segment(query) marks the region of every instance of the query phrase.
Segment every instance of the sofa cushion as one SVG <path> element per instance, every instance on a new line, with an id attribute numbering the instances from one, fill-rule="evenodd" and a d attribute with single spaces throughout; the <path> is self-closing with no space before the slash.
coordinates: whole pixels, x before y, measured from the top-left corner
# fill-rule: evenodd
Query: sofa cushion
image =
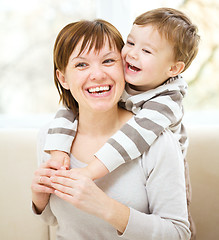
<path id="1" fill-rule="evenodd" d="M 30 189 L 33 173 L 37 166 L 36 149 L 36 144 L 37 130 L 33 129 L 0 129 L 0 160 L 1 158 L 0 177 L 1 201 L 0 208 L 0 239 L 11 240 L 48 240 L 48 227 L 33 215 L 31 211 L 31 189 Z"/>

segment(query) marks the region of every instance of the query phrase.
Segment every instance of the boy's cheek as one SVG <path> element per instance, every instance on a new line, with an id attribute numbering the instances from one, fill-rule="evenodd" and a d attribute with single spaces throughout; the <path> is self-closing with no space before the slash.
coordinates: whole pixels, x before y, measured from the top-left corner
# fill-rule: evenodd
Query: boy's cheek
<path id="1" fill-rule="evenodd" d="M 124 52 L 121 53 L 122 59 L 123 68 L 125 71 L 125 63 L 126 65 L 125 55 L 122 53 Z"/>
<path id="2" fill-rule="evenodd" d="M 123 49 L 122 47 L 121 55 L 123 60 L 125 60 L 126 54 L 126 46 L 124 45 Z"/>

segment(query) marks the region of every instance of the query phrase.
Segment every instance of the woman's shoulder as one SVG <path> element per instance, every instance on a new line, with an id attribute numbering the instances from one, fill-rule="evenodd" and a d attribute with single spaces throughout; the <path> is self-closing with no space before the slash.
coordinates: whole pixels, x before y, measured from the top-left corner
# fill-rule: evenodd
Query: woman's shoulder
<path id="1" fill-rule="evenodd" d="M 165 152 L 181 152 L 181 149 L 178 136 L 175 134 L 169 129 L 164 129 L 163 131 L 157 138 L 151 146 L 149 152 L 157 154 L 160 152 L 164 153 Z"/>
<path id="2" fill-rule="evenodd" d="M 147 170 L 149 172 L 153 169 L 159 166 L 168 167 L 168 166 L 177 167 L 181 167 L 183 163 L 183 157 L 181 149 L 180 144 L 176 136 L 169 129 L 165 129 L 159 136 L 151 146 L 148 152 L 148 153 L 143 154 L 142 159 L 142 164 Z"/>

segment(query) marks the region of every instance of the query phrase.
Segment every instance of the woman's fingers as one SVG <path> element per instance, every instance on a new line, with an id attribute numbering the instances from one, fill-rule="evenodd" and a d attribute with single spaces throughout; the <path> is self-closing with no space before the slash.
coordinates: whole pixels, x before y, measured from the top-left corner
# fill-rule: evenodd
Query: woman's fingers
<path id="1" fill-rule="evenodd" d="M 45 185 L 41 185 L 37 184 L 38 185 L 33 185 L 32 188 L 32 190 L 36 191 L 34 192 L 43 193 L 54 193 L 54 189 Z"/>
<path id="2" fill-rule="evenodd" d="M 35 176 L 35 177 L 32 183 L 31 187 L 34 192 L 43 193 L 54 193 L 54 190 L 51 185 L 51 181 L 50 178 L 43 176 Z"/>
<path id="3" fill-rule="evenodd" d="M 32 183 L 32 190 L 37 193 L 54 193 L 54 190 L 51 184 L 51 182 L 50 177 L 54 175 L 56 170 L 51 169 L 47 168 L 46 169 L 46 164 L 42 164 L 39 169 L 36 170 L 34 176 Z"/>
<path id="4" fill-rule="evenodd" d="M 49 177 L 42 175 L 36 178 L 37 179 L 37 183 L 41 185 L 51 186 L 51 181 L 50 177 Z"/>
<path id="5" fill-rule="evenodd" d="M 80 172 L 80 169 L 74 168 L 70 170 L 58 170 L 53 174 L 56 176 L 58 176 L 72 179 L 73 180 L 80 180 L 85 179 L 88 177 L 86 176 Z"/>
<path id="6" fill-rule="evenodd" d="M 73 196 L 62 192 L 63 191 L 56 190 L 55 189 L 54 194 L 57 194 L 55 195 L 62 199 L 76 206 L 76 204 L 74 204 L 74 201 Z"/>
<path id="7" fill-rule="evenodd" d="M 72 195 L 72 191 L 74 187 L 74 183 L 72 179 L 63 177 L 57 177 L 55 176 L 50 178 L 52 187 L 64 193 Z"/>

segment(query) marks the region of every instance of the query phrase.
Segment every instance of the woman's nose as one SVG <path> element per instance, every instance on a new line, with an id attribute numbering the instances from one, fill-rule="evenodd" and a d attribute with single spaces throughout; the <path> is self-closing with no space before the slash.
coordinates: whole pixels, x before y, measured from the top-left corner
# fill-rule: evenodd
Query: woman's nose
<path id="1" fill-rule="evenodd" d="M 93 80 L 100 81 L 105 79 L 106 78 L 106 74 L 104 70 L 105 69 L 103 69 L 100 67 L 95 67 L 91 69 L 90 75 L 90 79 Z"/>

